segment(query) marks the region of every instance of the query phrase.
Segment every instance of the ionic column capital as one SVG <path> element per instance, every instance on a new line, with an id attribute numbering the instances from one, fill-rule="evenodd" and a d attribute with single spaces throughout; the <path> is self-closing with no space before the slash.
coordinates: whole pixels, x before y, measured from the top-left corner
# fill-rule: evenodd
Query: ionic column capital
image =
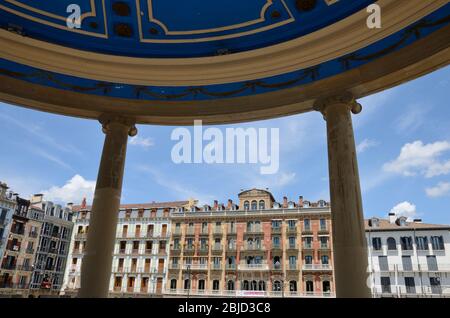
<path id="1" fill-rule="evenodd" d="M 106 134 L 111 126 L 111 124 L 115 124 L 114 123 L 129 127 L 128 134 L 131 137 L 136 136 L 138 131 L 135 125 L 135 119 L 121 116 L 120 115 L 112 114 L 103 114 L 99 117 L 98 121 L 102 124 L 102 131 Z"/>
<path id="2" fill-rule="evenodd" d="M 345 93 L 334 95 L 328 96 L 321 98 L 317 99 L 314 104 L 313 109 L 322 113 L 326 117 L 327 108 L 330 106 L 343 105 L 341 106 L 345 107 L 354 114 L 359 114 L 362 110 L 362 105 L 357 102 L 355 98 L 352 93 L 347 92 L 343 92 Z"/>

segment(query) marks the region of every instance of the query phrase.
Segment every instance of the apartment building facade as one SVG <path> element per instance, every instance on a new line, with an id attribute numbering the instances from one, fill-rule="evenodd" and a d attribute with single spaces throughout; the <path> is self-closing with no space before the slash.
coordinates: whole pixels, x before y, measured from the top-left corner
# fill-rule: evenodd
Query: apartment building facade
<path id="1" fill-rule="evenodd" d="M 43 195 L 37 194 L 32 197 L 31 202 L 33 208 L 37 208 L 41 210 L 43 214 L 41 230 L 39 238 L 39 242 L 37 246 L 32 278 L 30 286 L 30 292 L 33 296 L 52 295 L 59 295 L 63 283 L 70 243 L 73 226 L 71 209 L 52 202 L 43 200 Z"/>
<path id="2" fill-rule="evenodd" d="M 151 295 L 162 296 L 164 285 L 165 287 L 169 251 L 170 225 L 170 214 L 178 208 L 186 208 L 195 204 L 195 200 L 157 203 L 121 205 L 119 213 L 110 284 L 110 297 L 125 297 L 129 296 L 138 297 L 147 297 Z M 63 291 L 64 295 L 72 296 L 76 294 L 80 286 L 80 278 L 83 255 L 87 236 L 89 230 L 90 208 L 85 202 L 80 206 L 72 206 L 74 226 Z"/>
<path id="3" fill-rule="evenodd" d="M 12 295 L 25 297 L 29 297 L 29 288 L 34 267 L 35 255 L 35 249 L 38 244 L 42 223 L 43 215 L 43 211 L 37 207 L 30 206 L 30 201 L 15 195 L 13 197 L 16 202 L 15 209 L 9 225 L 9 231 L 6 245 L 1 262 L 0 271 L 0 295 Z"/>
<path id="4" fill-rule="evenodd" d="M 215 202 L 213 206 L 206 205 L 202 207 L 192 206 L 188 209 L 180 208 L 171 215 L 170 255 L 165 292 L 166 296 L 237 297 L 255 296 L 266 297 L 329 297 L 334 295 L 333 267 L 330 214 L 330 204 L 322 200 L 314 203 L 304 201 L 302 196 L 297 202 L 289 201 L 285 196 L 282 203 L 277 202 L 268 190 L 252 189 L 239 193 L 239 204 L 234 204 L 230 199 L 226 205 Z"/>
<path id="5" fill-rule="evenodd" d="M 450 225 L 443 225 L 427 224 L 418 219 L 409 222 L 406 217 L 397 217 L 391 213 L 388 219 L 372 218 L 366 221 L 366 236 L 368 245 L 369 261 L 369 277 L 368 284 L 372 287 L 372 292 L 375 297 L 450 297 Z"/>
<path id="6" fill-rule="evenodd" d="M 0 259 L 4 258 L 3 257 L 6 246 L 7 238 L 9 234 L 9 225 L 12 219 L 14 212 L 16 204 L 16 200 L 14 198 L 14 194 L 10 191 L 8 191 L 8 187 L 6 183 L 0 182 Z"/>

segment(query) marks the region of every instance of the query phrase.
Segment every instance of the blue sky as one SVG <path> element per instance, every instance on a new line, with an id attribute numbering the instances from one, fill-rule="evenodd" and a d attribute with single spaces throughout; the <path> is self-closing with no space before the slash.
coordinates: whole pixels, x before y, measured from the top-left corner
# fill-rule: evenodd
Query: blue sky
<path id="1" fill-rule="evenodd" d="M 412 217 L 420 217 L 425 222 L 450 224 L 450 103 L 450 66 L 429 75 L 384 92 L 361 99 L 364 112 L 353 117 L 356 141 L 359 151 L 359 163 L 365 216 L 386 216 L 391 210 Z M 231 126 L 236 127 L 278 127 L 280 131 L 280 168 L 276 175 L 260 175 L 258 164 L 222 164 L 218 165 L 196 164 L 174 164 L 171 159 L 171 150 L 176 142 L 169 139 L 174 127 L 138 126 L 139 132 L 138 138 L 128 148 L 122 203 L 133 203 L 178 200 L 192 197 L 208 203 L 216 199 L 224 203 L 230 198 L 237 202 L 237 193 L 242 189 L 257 187 L 268 188 L 280 202 L 284 194 L 296 202 L 300 194 L 309 200 L 329 199 L 326 136 L 325 124 L 320 113 L 313 113 Z M 45 193 L 47 197 L 55 201 L 79 203 L 83 196 L 92 197 L 104 136 L 97 121 L 54 115 L 0 103 L 0 125 L 2 129 L 0 165 L 0 180 L 8 183 L 13 190 L 26 197 L 34 193 Z M 217 126 L 222 130 L 230 126 Z"/>

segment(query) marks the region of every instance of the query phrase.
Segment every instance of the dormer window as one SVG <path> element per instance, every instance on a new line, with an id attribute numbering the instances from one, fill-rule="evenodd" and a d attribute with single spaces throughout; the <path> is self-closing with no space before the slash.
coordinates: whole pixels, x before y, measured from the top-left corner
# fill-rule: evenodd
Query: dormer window
<path id="1" fill-rule="evenodd" d="M 321 207 L 325 207 L 326 205 L 325 201 L 323 200 L 319 200 L 318 202 L 318 206 Z"/>
<path id="2" fill-rule="evenodd" d="M 305 208 L 309 208 L 310 206 L 310 202 L 308 201 L 304 201 L 303 207 Z"/>
<path id="3" fill-rule="evenodd" d="M 399 217 L 396 222 L 398 226 L 404 227 L 405 225 L 406 227 L 406 217 Z"/>
<path id="4" fill-rule="evenodd" d="M 375 228 L 379 227 L 379 219 L 377 218 L 373 218 L 369 220 L 369 226 Z"/>
<path id="5" fill-rule="evenodd" d="M 274 210 L 275 209 L 278 209 L 282 206 L 277 202 L 276 201 L 273 205 Z"/>
<path id="6" fill-rule="evenodd" d="M 178 212 L 182 213 L 183 211 L 184 213 L 184 207 L 179 207 Z"/>
<path id="7" fill-rule="evenodd" d="M 295 206 L 295 205 L 292 201 L 288 203 L 288 207 L 289 209 L 293 209 Z"/>
<path id="8" fill-rule="evenodd" d="M 196 211 L 196 207 L 194 206 L 191 207 L 191 212 L 195 212 Z"/>

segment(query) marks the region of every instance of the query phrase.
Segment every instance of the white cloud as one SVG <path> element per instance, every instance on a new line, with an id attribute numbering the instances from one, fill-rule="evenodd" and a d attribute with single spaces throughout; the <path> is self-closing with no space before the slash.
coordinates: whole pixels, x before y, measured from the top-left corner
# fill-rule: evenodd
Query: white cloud
<path id="1" fill-rule="evenodd" d="M 45 199 L 51 201 L 66 203 L 72 202 L 73 203 L 80 203 L 85 197 L 87 200 L 87 202 L 92 202 L 96 182 L 84 179 L 83 177 L 77 174 L 69 180 L 61 187 L 56 186 L 52 186 L 50 189 L 41 191 Z"/>
<path id="2" fill-rule="evenodd" d="M 402 148 L 399 156 L 394 160 L 385 164 L 382 168 L 387 172 L 401 174 L 405 176 L 413 176 L 419 174 L 421 174 L 428 178 L 444 174 L 450 173 L 450 160 L 442 162 L 438 161 L 438 157 L 442 155 L 443 152 L 450 150 L 450 143 L 446 141 L 440 141 L 424 145 L 422 141 L 416 141 L 414 142 L 405 144 Z"/>
<path id="3" fill-rule="evenodd" d="M 149 148 L 155 144 L 153 139 L 148 137 L 146 138 L 138 136 L 136 136 L 130 139 L 130 145 L 143 147 L 144 148 L 146 149 Z"/>
<path id="4" fill-rule="evenodd" d="M 410 219 L 416 216 L 417 215 L 416 206 L 408 201 L 405 201 L 398 204 L 391 209 L 390 212 L 395 214 L 397 216 L 404 216 Z"/>
<path id="5" fill-rule="evenodd" d="M 368 149 L 374 147 L 378 146 L 379 144 L 377 141 L 369 139 L 364 139 L 363 141 L 356 146 L 356 149 L 357 153 L 362 153 Z"/>
<path id="6" fill-rule="evenodd" d="M 435 187 L 427 188 L 425 189 L 427 196 L 432 197 L 438 197 L 446 195 L 450 193 L 450 182 L 439 182 Z"/>
<path id="7" fill-rule="evenodd" d="M 395 124 L 395 128 L 398 133 L 411 132 L 417 129 L 424 124 L 426 117 L 427 119 L 426 115 L 430 109 L 428 106 L 418 105 L 413 105 L 410 110 L 403 114 L 396 120 Z"/>
<path id="8" fill-rule="evenodd" d="M 281 172 L 276 180 L 276 186 L 281 187 L 282 187 L 289 184 L 293 181 L 295 180 L 296 173 L 292 172 L 293 173 L 285 173 L 283 172 L 282 174 Z"/>

